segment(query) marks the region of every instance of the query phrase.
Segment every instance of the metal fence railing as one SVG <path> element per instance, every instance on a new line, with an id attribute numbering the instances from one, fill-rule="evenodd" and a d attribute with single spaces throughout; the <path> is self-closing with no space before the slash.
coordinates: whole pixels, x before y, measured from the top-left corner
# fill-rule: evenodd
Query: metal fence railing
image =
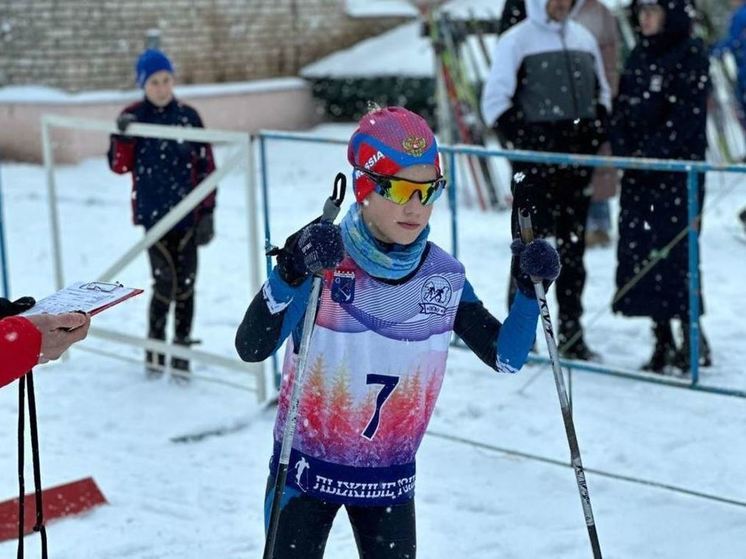
<path id="1" fill-rule="evenodd" d="M 746 165 L 717 165 L 701 161 L 684 161 L 596 156 L 505 150 L 462 145 L 444 145 L 439 148 L 446 162 L 449 184 L 448 194 L 450 219 L 451 253 L 458 258 L 459 236 L 459 226 L 457 196 L 460 187 L 455 157 L 459 155 L 505 158 L 511 161 L 533 162 L 545 164 L 576 165 L 625 169 L 677 172 L 687 174 L 688 196 L 688 221 L 685 233 L 688 237 L 689 263 L 689 341 L 691 376 L 687 379 L 652 374 L 582 361 L 562 359 L 561 364 L 568 369 L 602 374 L 718 394 L 746 398 L 746 389 L 722 387 L 701 384 L 699 370 L 700 333 L 699 328 L 700 303 L 699 250 L 697 227 L 700 214 L 698 191 L 700 174 L 710 172 L 721 172 L 746 174 Z M 270 246 L 269 169 L 267 161 L 268 142 L 277 140 L 346 146 L 346 140 L 301 133 L 262 131 L 248 141 L 258 144 L 259 167 L 263 206 L 265 246 Z M 0 252 L 3 292 L 7 294 L 7 269 L 1 204 L 0 206 Z M 252 150 L 246 150 L 249 168 L 249 182 L 254 181 L 254 155 Z M 530 362 L 548 363 L 548 358 L 531 355 Z M 268 272 L 272 263 L 267 256 L 266 264 Z"/>
<path id="2" fill-rule="evenodd" d="M 561 364 L 568 369 L 606 374 L 622 378 L 632 378 L 658 384 L 682 387 L 712 393 L 746 398 L 746 390 L 700 384 L 699 366 L 700 350 L 700 333 L 699 328 L 700 304 L 699 249 L 697 228 L 700 212 L 698 192 L 700 174 L 710 172 L 722 172 L 746 174 L 746 165 L 717 165 L 702 161 L 686 161 L 570 154 L 484 148 L 478 146 L 456 145 L 440 145 L 440 152 L 445 157 L 449 185 L 448 194 L 450 215 L 452 254 L 458 258 L 458 233 L 459 229 L 457 200 L 458 180 L 456 169 L 456 155 L 505 158 L 510 161 L 533 162 L 543 164 L 574 165 L 683 173 L 687 175 L 688 197 L 687 205 L 688 213 L 687 229 L 689 257 L 689 319 L 690 379 L 682 379 L 633 371 L 582 361 L 562 359 Z M 257 136 L 259 148 L 265 229 L 265 245 L 270 246 L 269 183 L 267 160 L 267 142 L 274 140 L 304 142 L 319 144 L 346 145 L 346 140 L 308 134 L 273 131 L 262 131 Z M 546 357 L 530 356 L 530 362 L 549 363 Z M 271 260 L 267 257 L 267 271 L 271 266 Z"/>

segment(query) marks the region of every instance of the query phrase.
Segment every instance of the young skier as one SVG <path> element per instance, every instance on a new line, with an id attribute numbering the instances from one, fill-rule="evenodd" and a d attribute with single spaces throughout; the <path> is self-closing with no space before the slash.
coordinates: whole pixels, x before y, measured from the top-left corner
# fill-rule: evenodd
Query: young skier
<path id="1" fill-rule="evenodd" d="M 274 559 L 321 558 L 337 509 L 346 507 L 361 558 L 414 558 L 416 550 L 414 497 L 415 455 L 429 422 L 444 376 L 449 343 L 454 332 L 494 371 L 514 373 L 523 365 L 535 337 L 538 309 L 530 276 L 551 281 L 559 274 L 559 255 L 546 241 L 536 240 L 526 246 L 514 240 L 512 269 L 521 288 L 503 325 L 485 309 L 466 278 L 463 265 L 429 240 L 428 222 L 435 203 L 444 191 L 435 136 L 421 117 L 399 106 L 373 110 L 362 118 L 347 147 L 356 200 L 339 225 L 316 220 L 288 238 L 267 281 L 251 303 L 236 334 L 236 348 L 243 361 L 264 361 L 290 336 L 284 361 L 266 500 L 266 514 L 274 496 L 274 478 L 296 370 L 303 318 L 314 274 L 323 274 L 323 285 L 310 344 L 298 418 L 276 538 Z"/>

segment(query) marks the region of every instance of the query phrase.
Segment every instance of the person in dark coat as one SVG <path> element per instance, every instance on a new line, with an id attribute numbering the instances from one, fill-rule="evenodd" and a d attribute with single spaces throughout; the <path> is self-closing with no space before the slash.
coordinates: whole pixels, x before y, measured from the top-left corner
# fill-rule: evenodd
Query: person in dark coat
<path id="1" fill-rule="evenodd" d="M 168 57 L 159 50 L 149 49 L 141 54 L 135 66 L 137 82 L 144 92 L 144 99 L 125 108 L 115 122 L 122 135 L 112 135 L 108 155 L 111 170 L 119 174 L 131 173 L 133 182 L 132 199 L 133 222 L 148 231 L 188 195 L 215 167 L 211 146 L 203 143 L 136 137 L 124 135 L 132 122 L 202 128 L 204 123 L 195 109 L 173 96 L 173 66 Z M 214 190 L 198 206 L 148 249 L 153 281 L 153 293 L 149 310 L 149 338 L 165 341 L 167 319 L 172 302 L 174 307 L 174 344 L 189 346 L 195 342 L 190 338 L 194 311 L 194 291 L 198 264 L 197 247 L 209 243 L 214 235 L 213 215 L 216 195 Z M 165 354 L 146 351 L 146 367 L 149 376 L 159 376 L 165 365 Z M 171 357 L 172 370 L 181 374 L 174 379 L 188 380 L 189 364 L 184 358 Z"/>
<path id="2" fill-rule="evenodd" d="M 481 104 L 483 120 L 494 128 L 503 145 L 511 149 L 580 154 L 596 154 L 607 137 L 608 115 L 611 109 L 611 96 L 598 43 L 591 32 L 573 19 L 577 5 L 573 8 L 571 0 L 527 0 L 527 18 L 502 34 L 494 48 L 490 73 L 482 91 Z M 511 219 L 512 234 L 516 239 L 519 235 L 518 210 L 529 210 L 535 237 L 555 237 L 562 264 L 562 271 L 556 285 L 558 308 L 558 342 L 560 355 L 568 359 L 597 360 L 601 357 L 586 345 L 581 320 L 583 312 L 582 295 L 586 279 L 584 260 L 586 221 L 591 198 L 590 185 L 592 168 L 574 165 L 552 165 L 517 161 L 512 164 L 512 181 L 513 207 Z"/>
<path id="3" fill-rule="evenodd" d="M 684 0 L 639 0 L 634 8 L 640 24 L 640 40 L 629 56 L 622 74 L 611 127 L 611 138 L 614 155 L 665 159 L 704 160 L 706 147 L 706 106 L 709 87 L 707 52 L 702 41 L 691 36 L 690 5 Z M 682 173 L 629 170 L 624 173 L 621 190 L 616 280 L 618 290 L 613 302 L 613 310 L 627 316 L 644 316 L 652 318 L 654 324 L 655 348 L 650 360 L 642 368 L 658 372 L 673 364 L 688 369 L 688 251 L 688 239 L 682 232 L 687 228 L 687 175 Z M 684 347 L 677 350 L 671 327 L 671 319 L 680 319 L 685 328 Z M 641 277 L 636 277 L 646 263 L 655 260 L 655 265 Z M 704 177 L 700 177 L 699 201 L 701 206 L 704 196 Z"/>

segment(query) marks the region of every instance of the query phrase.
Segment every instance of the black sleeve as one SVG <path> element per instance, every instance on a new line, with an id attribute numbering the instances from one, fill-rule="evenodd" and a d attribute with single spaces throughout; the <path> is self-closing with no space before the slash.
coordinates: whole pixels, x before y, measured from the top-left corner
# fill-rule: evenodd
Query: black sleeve
<path id="1" fill-rule="evenodd" d="M 494 129 L 501 144 L 506 147 L 515 147 L 521 145 L 518 137 L 525 124 L 522 118 L 522 115 L 515 106 L 512 106 L 499 116 L 495 124 Z"/>
<path id="2" fill-rule="evenodd" d="M 241 323 L 238 328 L 235 339 L 235 347 L 241 359 L 247 362 L 261 362 L 273 353 L 281 337 L 283 322 L 287 309 L 275 314 L 271 314 L 263 295 L 263 291 L 258 292 L 249 306 Z"/>
<path id="3" fill-rule="evenodd" d="M 458 307 L 454 325 L 454 331 L 479 358 L 492 369 L 497 370 L 497 341 L 500 330 L 501 324 L 484 306 L 481 301 L 462 301 Z"/>

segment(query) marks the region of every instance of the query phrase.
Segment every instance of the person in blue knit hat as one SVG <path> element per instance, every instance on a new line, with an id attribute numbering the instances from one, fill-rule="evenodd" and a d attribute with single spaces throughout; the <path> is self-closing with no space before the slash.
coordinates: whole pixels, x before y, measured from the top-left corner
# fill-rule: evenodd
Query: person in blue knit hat
<path id="1" fill-rule="evenodd" d="M 173 64 L 163 52 L 149 48 L 139 56 L 135 65 L 136 83 L 144 92 L 144 99 L 125 108 L 115 120 L 120 133 L 111 136 L 108 158 L 111 170 L 119 174 L 131 173 L 133 181 L 132 194 L 133 222 L 149 230 L 176 206 L 209 174 L 216 169 L 210 144 L 129 136 L 126 131 L 133 122 L 174 126 L 203 127 L 202 119 L 194 108 L 176 99 L 173 92 L 174 78 Z M 197 270 L 197 247 L 211 241 L 214 235 L 213 214 L 216 196 L 214 190 L 198 206 L 148 249 L 153 281 L 153 291 L 149 311 L 149 338 L 165 341 L 167 316 L 173 303 L 175 328 L 173 343 L 181 345 L 192 345 L 191 333 L 194 310 L 194 293 Z M 146 370 L 149 376 L 159 376 L 165 369 L 165 354 L 146 351 Z M 189 365 L 187 360 L 173 357 L 170 364 L 176 380 L 188 379 Z"/>
<path id="2" fill-rule="evenodd" d="M 169 58 L 161 51 L 154 49 L 148 49 L 141 54 L 136 63 L 136 79 L 138 87 L 144 88 L 147 81 L 153 74 L 163 71 L 173 75 L 174 71 L 173 66 Z"/>

